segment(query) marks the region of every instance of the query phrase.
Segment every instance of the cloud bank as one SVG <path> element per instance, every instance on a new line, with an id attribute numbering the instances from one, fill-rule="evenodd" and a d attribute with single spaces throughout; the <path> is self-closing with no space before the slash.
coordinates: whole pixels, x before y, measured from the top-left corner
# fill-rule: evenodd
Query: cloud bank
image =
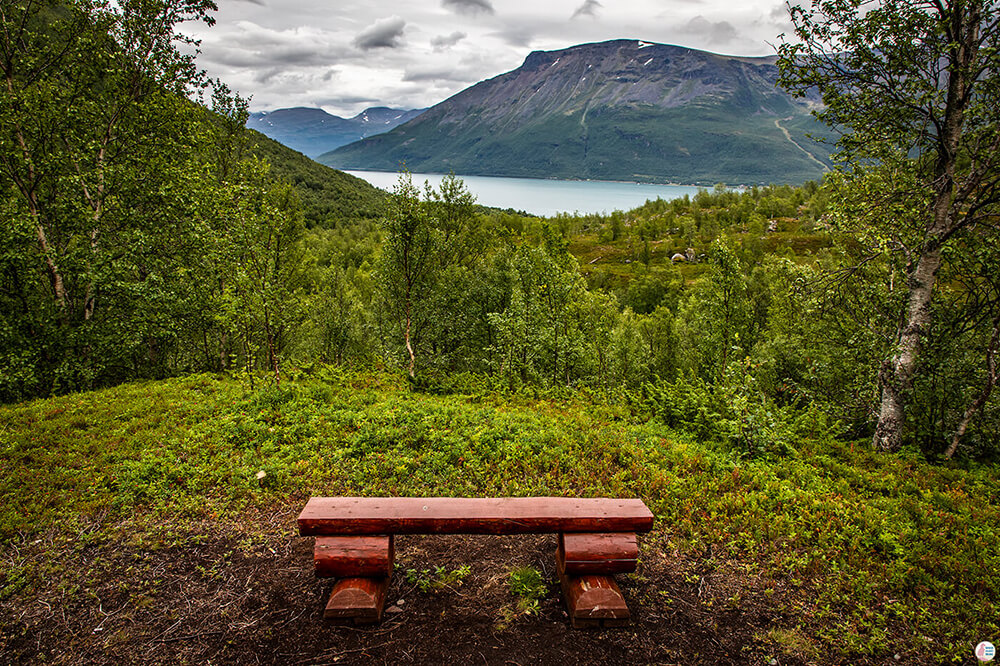
<path id="1" fill-rule="evenodd" d="M 355 46 L 362 49 L 387 48 L 397 48 L 402 46 L 403 35 L 406 25 L 405 20 L 398 16 L 393 16 L 377 21 L 358 34 L 353 42 Z"/>
<path id="2" fill-rule="evenodd" d="M 490 0 L 442 0 L 442 6 L 458 13 L 475 15 L 480 14 L 495 14 L 495 10 Z"/>
<path id="3" fill-rule="evenodd" d="M 585 0 L 585 2 L 576 9 L 572 15 L 573 19 L 583 16 L 597 17 L 597 10 L 602 7 L 601 3 L 596 0 Z"/>
<path id="4" fill-rule="evenodd" d="M 371 105 L 418 108 L 430 106 L 475 83 L 518 67 L 532 50 L 555 50 L 583 43 L 622 38 L 672 44 L 736 55 L 771 55 L 776 35 L 788 31 L 787 9 L 777 0 L 745 0 L 737 5 L 730 0 L 631 0 L 613 5 L 605 0 L 547 0 L 543 3 L 520 0 L 442 0 L 426 3 L 403 0 L 344 0 L 334 3 L 317 0 L 237 0 L 220 3 L 216 27 L 190 23 L 187 32 L 202 43 L 198 64 L 245 96 L 252 96 L 253 111 L 297 106 L 320 107 L 342 116 L 351 116 Z"/>

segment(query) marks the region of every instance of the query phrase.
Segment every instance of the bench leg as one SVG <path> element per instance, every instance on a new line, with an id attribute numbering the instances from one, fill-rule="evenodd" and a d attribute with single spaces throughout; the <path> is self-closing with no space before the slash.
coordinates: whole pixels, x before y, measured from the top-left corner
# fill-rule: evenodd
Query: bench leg
<path id="1" fill-rule="evenodd" d="M 319 536 L 315 538 L 314 553 L 314 567 L 317 577 L 337 577 L 341 578 L 364 577 L 378 578 L 391 575 L 394 561 L 394 540 L 392 535 L 380 536 Z"/>
<path id="2" fill-rule="evenodd" d="M 557 570 L 559 574 L 563 595 L 571 623 L 574 628 L 606 628 L 627 626 L 630 622 L 630 613 L 619 588 L 612 576 L 590 574 L 577 576 L 566 573 L 561 563 L 557 562 Z"/>
<path id="3" fill-rule="evenodd" d="M 382 618 L 389 581 L 389 577 L 373 578 L 356 577 L 339 579 L 332 591 L 323 616 L 339 624 L 370 624 L 379 622 Z"/>

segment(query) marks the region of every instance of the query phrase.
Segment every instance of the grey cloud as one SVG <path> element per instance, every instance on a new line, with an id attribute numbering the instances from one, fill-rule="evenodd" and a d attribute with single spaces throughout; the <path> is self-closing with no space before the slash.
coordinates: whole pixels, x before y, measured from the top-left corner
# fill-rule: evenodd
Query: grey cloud
<path id="1" fill-rule="evenodd" d="M 453 46 L 463 39 L 467 37 L 467 33 L 457 31 L 448 35 L 435 37 L 431 39 L 431 44 L 435 50 L 441 50 Z"/>
<path id="2" fill-rule="evenodd" d="M 581 16 L 587 16 L 596 17 L 598 9 L 602 7 L 601 3 L 596 0 L 585 0 L 582 5 L 575 10 L 571 18 L 574 19 Z"/>
<path id="3" fill-rule="evenodd" d="M 406 23 L 400 16 L 392 16 L 377 21 L 357 35 L 353 43 L 359 48 L 366 50 L 376 48 L 396 48 L 402 45 L 402 38 Z"/>
<path id="4" fill-rule="evenodd" d="M 249 21 L 243 21 L 225 33 L 210 34 L 208 38 L 202 40 L 202 59 L 235 68 L 269 67 L 278 64 L 288 66 L 320 66 L 352 52 L 349 48 L 335 44 L 335 37 L 329 33 L 312 29 L 300 28 L 277 30 L 266 28 Z"/>
<path id="5" fill-rule="evenodd" d="M 488 14 L 495 14 L 495 10 L 490 0 L 442 0 L 442 6 L 458 13 L 469 14 L 474 15 L 483 13 Z"/>
<path id="6" fill-rule="evenodd" d="M 345 95 L 346 96 L 320 97 L 316 98 L 314 104 L 320 107 L 334 107 L 338 109 L 348 106 L 360 104 L 372 104 L 381 101 L 369 96 Z"/>
<path id="7" fill-rule="evenodd" d="M 780 30 L 790 32 L 794 31 L 794 25 L 791 20 L 788 5 L 778 5 L 771 9 L 766 21 L 769 25 L 774 26 Z"/>
<path id="8" fill-rule="evenodd" d="M 471 81 L 452 67 L 443 66 L 445 67 L 419 67 L 408 69 L 404 72 L 402 81 L 407 82 L 436 81 L 442 81 L 464 83 Z"/>
<path id="9" fill-rule="evenodd" d="M 282 68 L 268 68 L 268 69 L 256 71 L 252 74 L 252 79 L 255 83 L 266 84 L 271 82 L 283 72 Z"/>
<path id="10" fill-rule="evenodd" d="M 313 49 L 302 47 L 279 47 L 273 46 L 266 49 L 257 49 L 247 50 L 236 48 L 227 48 L 207 47 L 203 48 L 203 56 L 209 61 L 231 67 L 244 68 L 250 68 L 280 64 L 286 67 L 318 66 L 328 63 L 331 58 L 330 51 Z"/>
<path id="11" fill-rule="evenodd" d="M 535 36 L 532 31 L 526 28 L 518 26 L 510 26 L 502 30 L 490 33 L 489 36 L 497 37 L 510 46 L 517 48 L 529 48 Z"/>
<path id="12" fill-rule="evenodd" d="M 670 21 L 677 18 L 677 12 L 676 7 L 671 6 L 671 8 L 663 11 L 659 11 L 649 17 L 650 20 L 661 21 Z M 672 0 L 673 3 L 685 5 L 702 5 L 706 4 L 704 0 Z"/>
<path id="13" fill-rule="evenodd" d="M 480 53 L 472 53 L 457 59 L 451 55 L 436 58 L 432 61 L 411 63 L 405 68 L 402 81 L 410 83 L 417 82 L 431 82 L 438 87 L 454 90 L 454 84 L 470 85 L 498 73 L 497 63 L 491 56 Z"/>
<path id="14" fill-rule="evenodd" d="M 740 37 L 738 32 L 728 21 L 711 22 L 700 15 L 690 20 L 683 28 L 684 31 L 702 36 L 706 38 L 708 44 L 724 44 L 732 41 Z"/>

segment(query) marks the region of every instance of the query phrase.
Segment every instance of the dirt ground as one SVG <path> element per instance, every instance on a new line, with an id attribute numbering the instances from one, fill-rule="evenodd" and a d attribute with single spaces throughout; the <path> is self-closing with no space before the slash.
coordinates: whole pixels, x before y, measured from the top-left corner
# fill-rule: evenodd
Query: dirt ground
<path id="1" fill-rule="evenodd" d="M 312 575 L 311 540 L 294 534 L 294 513 L 284 512 L 270 517 L 275 529 L 270 535 L 220 534 L 205 527 L 202 543 L 149 547 L 102 542 L 92 545 L 34 538 L 4 548 L 7 584 L 27 562 L 45 573 L 20 592 L 0 601 L 0 663 L 113 664 L 447 664 L 804 664 L 800 659 L 776 654 L 767 641 L 768 629 L 788 623 L 773 608 L 758 582 L 728 570 L 707 554 L 704 561 L 682 561 L 651 538 L 641 544 L 639 572 L 617 578 L 634 616 L 630 628 L 578 631 L 569 627 L 554 569 L 555 536 L 399 536 L 396 541 L 396 568 L 390 587 L 385 621 L 372 627 L 332 627 L 321 615 L 333 582 Z M 518 614 L 508 583 L 510 570 L 529 565 L 543 572 L 550 586 L 537 615 Z M 466 565 L 471 570 L 461 583 L 423 592 L 407 570 L 453 570 Z"/>

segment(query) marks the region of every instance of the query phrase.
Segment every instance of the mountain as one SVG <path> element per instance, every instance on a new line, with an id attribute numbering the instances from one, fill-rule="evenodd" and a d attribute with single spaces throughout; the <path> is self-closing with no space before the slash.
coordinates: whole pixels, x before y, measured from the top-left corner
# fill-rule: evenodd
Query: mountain
<path id="1" fill-rule="evenodd" d="M 382 107 L 370 108 L 349 119 L 330 114 L 320 109 L 299 107 L 251 114 L 246 127 L 256 130 L 281 143 L 310 157 L 314 157 L 343 145 L 387 131 L 419 115 L 424 109 L 411 110 Z"/>
<path id="2" fill-rule="evenodd" d="M 396 171 L 402 163 L 413 172 L 454 172 L 467 175 L 482 175 L 665 182 L 690 184 L 739 183 L 797 183 L 820 177 L 829 163 L 829 147 L 806 136 L 807 131 L 826 136 L 828 131 L 808 114 L 819 99 L 795 99 L 775 86 L 778 74 L 775 57 L 731 57 L 675 46 L 628 40 L 618 40 L 530 54 L 520 68 L 479 83 L 434 106 L 392 131 L 342 147 L 319 157 L 319 162 L 338 167 Z"/>

